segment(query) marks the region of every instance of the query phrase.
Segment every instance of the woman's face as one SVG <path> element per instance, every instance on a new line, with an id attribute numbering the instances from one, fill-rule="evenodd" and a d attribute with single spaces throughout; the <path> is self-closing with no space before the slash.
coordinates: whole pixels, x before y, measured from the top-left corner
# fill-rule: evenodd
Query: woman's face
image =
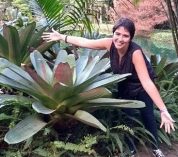
<path id="1" fill-rule="evenodd" d="M 122 26 L 117 29 L 116 30 L 113 35 L 113 41 L 115 45 L 115 47 L 119 50 L 127 48 L 129 44 L 131 39 L 130 34 L 127 29 Z"/>

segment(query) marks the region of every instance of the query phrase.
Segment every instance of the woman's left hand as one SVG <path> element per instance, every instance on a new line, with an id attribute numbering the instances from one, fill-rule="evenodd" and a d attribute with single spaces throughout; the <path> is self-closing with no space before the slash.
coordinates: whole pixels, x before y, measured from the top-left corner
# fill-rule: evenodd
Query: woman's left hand
<path id="1" fill-rule="evenodd" d="M 166 133 L 170 133 L 172 128 L 173 131 L 175 131 L 174 124 L 175 121 L 174 121 L 168 111 L 165 111 L 161 112 L 161 123 L 160 128 L 162 128 L 164 124 L 165 130 Z"/>

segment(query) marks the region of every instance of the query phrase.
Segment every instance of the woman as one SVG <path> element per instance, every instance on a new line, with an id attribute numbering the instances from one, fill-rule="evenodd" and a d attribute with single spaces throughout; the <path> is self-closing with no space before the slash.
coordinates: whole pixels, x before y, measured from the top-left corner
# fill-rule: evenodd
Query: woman
<path id="1" fill-rule="evenodd" d="M 165 157 L 161 151 L 158 147 L 157 140 L 158 142 L 156 123 L 155 118 L 153 112 L 153 101 L 159 109 L 161 116 L 161 123 L 160 127 L 162 128 L 164 125 L 165 132 L 170 133 L 172 128 L 174 131 L 174 121 L 171 117 L 154 83 L 155 75 L 151 66 L 142 51 L 141 47 L 132 41 L 135 33 L 135 25 L 130 19 L 126 18 L 122 18 L 117 21 L 113 28 L 113 34 L 112 38 L 105 38 L 94 40 L 73 36 L 69 36 L 61 34 L 54 30 L 51 32 L 43 34 L 42 38 L 48 42 L 61 40 L 67 43 L 73 44 L 77 46 L 82 47 L 93 49 L 106 49 L 110 52 L 110 56 L 111 66 L 113 73 L 123 74 L 124 73 L 133 73 L 130 77 L 124 81 L 118 84 L 118 92 L 119 90 L 118 96 L 119 98 L 128 99 L 132 99 L 144 101 L 146 105 L 146 107 L 140 110 L 143 121 L 146 128 L 151 132 L 154 137 L 156 141 L 153 148 L 153 152 L 154 156 L 159 157 Z M 134 147 L 130 146 L 131 151 L 134 155 Z M 129 114 L 130 110 L 124 112 Z"/>

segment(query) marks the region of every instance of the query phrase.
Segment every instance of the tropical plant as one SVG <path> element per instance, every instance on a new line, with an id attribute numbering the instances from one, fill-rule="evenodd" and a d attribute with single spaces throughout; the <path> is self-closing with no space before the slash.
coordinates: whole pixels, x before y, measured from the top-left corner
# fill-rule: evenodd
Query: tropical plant
<path id="1" fill-rule="evenodd" d="M 151 61 L 152 65 L 155 70 L 157 76 L 156 83 L 159 89 L 161 95 L 170 113 L 174 118 L 175 121 L 177 121 L 178 113 L 177 107 L 178 99 L 178 91 L 177 93 L 178 85 L 178 81 L 177 77 L 178 71 L 178 63 L 177 61 L 173 62 L 168 61 L 167 57 L 162 57 L 160 60 L 158 56 L 154 55 L 151 56 Z M 164 142 L 168 145 L 170 146 L 171 144 L 171 139 L 177 140 L 178 139 L 178 135 L 176 132 L 172 133 L 169 137 L 162 129 L 159 129 L 158 132 L 160 142 Z M 157 118 L 156 118 L 159 122 L 160 124 L 160 116 L 159 111 L 155 110 L 155 114 Z M 175 125 L 177 129 L 177 125 L 175 123 Z"/>
<path id="2" fill-rule="evenodd" d="M 0 56 L 5 58 L 9 60 L 11 62 L 19 66 L 23 63 L 27 61 L 28 61 L 30 53 L 32 50 L 36 49 L 41 52 L 45 52 L 45 50 L 49 48 L 54 43 L 51 43 L 41 42 L 41 36 L 45 28 L 44 28 L 37 32 L 35 32 L 36 24 L 35 22 L 32 22 L 24 28 L 22 28 L 18 31 L 15 27 L 8 25 L 4 25 L 3 28 L 3 37 L 0 33 Z"/>
<path id="3" fill-rule="evenodd" d="M 20 10 L 22 15 L 26 15 L 27 17 L 32 18 L 32 13 L 30 11 L 29 6 L 28 6 L 26 1 L 22 0 L 12 0 L 12 7 L 13 5 L 16 9 L 17 7 L 19 11 Z"/>
<path id="4" fill-rule="evenodd" d="M 31 0 L 29 1 L 28 1 L 30 8 L 38 22 L 37 21 L 37 25 L 40 29 L 40 27 L 49 26 L 49 28 L 53 28 L 58 30 L 63 33 L 66 32 L 71 32 L 75 31 L 80 30 L 79 34 L 80 33 L 84 30 L 88 29 L 87 30 L 91 33 L 92 29 L 92 25 L 91 24 L 88 16 L 87 15 L 87 11 L 85 10 L 89 9 L 85 7 L 89 4 L 90 0 L 78 0 L 72 1 L 60 0 Z"/>
<path id="5" fill-rule="evenodd" d="M 157 76 L 157 80 L 160 81 L 164 79 L 169 79 L 176 78 L 178 71 L 178 61 L 173 61 L 175 62 L 168 61 L 168 58 L 166 56 L 161 58 L 161 60 L 159 56 L 153 55 L 151 57 L 151 63 L 155 71 Z"/>
<path id="6" fill-rule="evenodd" d="M 106 98 L 111 96 L 111 92 L 104 86 L 124 80 L 129 74 L 120 75 L 107 73 L 105 74 L 100 74 L 110 67 L 109 60 L 110 59 L 106 58 L 100 60 L 99 56 L 94 57 L 82 56 L 75 61 L 75 57 L 72 55 L 67 55 L 66 51 L 59 52 L 52 71 L 45 60 L 39 52 L 35 51 L 30 54 L 31 61 L 36 72 L 27 67 L 27 72 L 2 57 L 0 60 L 1 63 L 0 68 L 0 83 L 4 85 L 12 87 L 26 93 L 34 98 L 32 105 L 33 109 L 40 114 L 34 114 L 26 118 L 20 122 L 5 135 L 5 141 L 10 144 L 18 143 L 29 138 L 46 126 L 54 123 L 60 120 L 64 117 L 73 118 L 92 126 L 100 129 L 106 131 L 106 127 L 88 112 L 92 107 L 94 110 L 105 107 L 132 107 L 136 108 L 143 107 L 145 103 L 138 101 L 113 99 L 111 98 Z M 47 116 L 46 120 L 42 119 L 45 115 Z"/>

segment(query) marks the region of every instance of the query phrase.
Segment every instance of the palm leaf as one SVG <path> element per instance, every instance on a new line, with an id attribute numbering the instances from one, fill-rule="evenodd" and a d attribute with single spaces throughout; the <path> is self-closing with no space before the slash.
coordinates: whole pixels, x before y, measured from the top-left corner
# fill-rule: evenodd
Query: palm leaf
<path id="1" fill-rule="evenodd" d="M 43 19 L 43 24 L 42 22 L 39 24 L 38 25 L 46 26 L 47 25 L 52 28 L 59 29 L 61 32 L 66 31 L 72 31 L 82 22 L 87 29 L 91 32 L 91 24 L 88 17 L 86 15 L 85 8 L 87 1 L 81 0 L 77 1 L 83 3 L 83 5 L 80 5 L 80 3 L 76 3 L 74 4 L 70 3 L 66 3 L 66 5 L 63 1 L 53 0 L 30 0 L 29 3 L 31 9 L 34 14 L 40 19 L 44 18 Z"/>

